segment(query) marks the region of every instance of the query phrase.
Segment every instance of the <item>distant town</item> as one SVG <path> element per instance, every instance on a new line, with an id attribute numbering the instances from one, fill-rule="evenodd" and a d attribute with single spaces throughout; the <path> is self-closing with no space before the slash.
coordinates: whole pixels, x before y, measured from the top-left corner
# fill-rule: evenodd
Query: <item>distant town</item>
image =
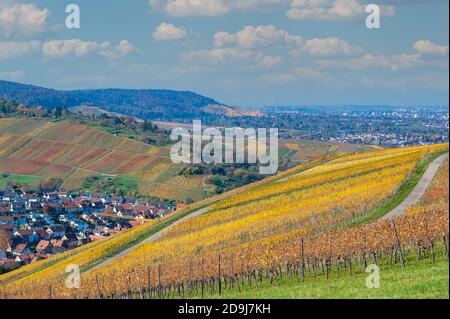
<path id="1" fill-rule="evenodd" d="M 26 193 L 18 189 L 0 188 L 0 274 L 20 267 L 26 264 L 33 263 L 92 242 L 110 237 L 129 229 L 143 224 L 145 220 L 161 218 L 177 210 L 176 205 L 159 203 L 140 202 L 132 198 L 123 198 L 107 196 L 96 196 L 89 194 L 74 195 L 69 192 L 57 191 L 41 193 Z"/>
<path id="2" fill-rule="evenodd" d="M 284 106 L 260 108 L 260 111 L 264 112 L 269 116 L 249 119 L 233 119 L 233 125 L 243 126 L 272 127 L 280 127 L 280 137 L 297 140 L 305 139 L 356 144 L 377 145 L 384 147 L 397 147 L 417 145 L 427 145 L 448 142 L 449 126 L 449 112 L 448 107 L 415 107 L 375 106 L 344 106 L 304 107 Z M 229 124 L 223 121 L 224 126 Z"/>

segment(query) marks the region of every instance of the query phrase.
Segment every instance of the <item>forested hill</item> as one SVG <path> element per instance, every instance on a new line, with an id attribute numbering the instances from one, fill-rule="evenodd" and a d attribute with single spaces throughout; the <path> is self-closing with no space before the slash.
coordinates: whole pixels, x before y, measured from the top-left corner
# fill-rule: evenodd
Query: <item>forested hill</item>
<path id="1" fill-rule="evenodd" d="M 43 106 L 47 108 L 66 107 L 73 107 L 83 105 L 90 105 L 100 107 L 112 112 L 116 112 L 147 119 L 176 119 L 191 118 L 209 114 L 210 105 L 216 105 L 228 108 L 213 99 L 191 92 L 186 91 L 154 90 L 149 89 L 143 90 L 113 89 L 83 90 L 64 91 L 0 80 L 0 97 L 11 99 L 28 106 Z"/>

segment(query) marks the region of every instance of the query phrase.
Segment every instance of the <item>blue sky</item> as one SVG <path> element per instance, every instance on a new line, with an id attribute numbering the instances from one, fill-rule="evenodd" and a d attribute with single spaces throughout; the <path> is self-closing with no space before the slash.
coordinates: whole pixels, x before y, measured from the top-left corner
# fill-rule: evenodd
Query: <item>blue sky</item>
<path id="1" fill-rule="evenodd" d="M 385 104 L 408 105 L 448 104 L 448 25 L 448 0 L 371 0 L 381 6 L 381 29 L 367 29 L 365 25 L 367 0 L 130 0 L 68 1 L 42 0 L 0 0 L 0 79 L 15 81 L 61 89 L 118 87 L 125 88 L 161 88 L 196 91 L 230 105 L 251 106 L 278 104 L 312 105 L 363 104 Z M 81 29 L 67 29 L 65 8 L 70 2 L 79 5 L 81 12 Z"/>

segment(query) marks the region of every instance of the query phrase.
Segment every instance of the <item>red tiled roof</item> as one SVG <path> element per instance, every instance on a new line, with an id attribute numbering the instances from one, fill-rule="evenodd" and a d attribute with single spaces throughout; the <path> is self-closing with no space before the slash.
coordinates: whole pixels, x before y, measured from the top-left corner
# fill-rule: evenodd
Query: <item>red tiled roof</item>
<path id="1" fill-rule="evenodd" d="M 13 224 L 6 224 L 4 225 L 0 225 L 0 230 L 10 230 L 15 228 L 16 226 Z"/>
<path id="2" fill-rule="evenodd" d="M 49 242 L 55 247 L 62 247 L 64 243 L 62 240 L 59 240 L 53 239 Z"/>
<path id="3" fill-rule="evenodd" d="M 27 245 L 25 244 L 18 244 L 14 249 L 13 251 L 16 253 L 20 253 L 19 254 L 21 253 L 26 249 Z"/>
<path id="4" fill-rule="evenodd" d="M 43 251 L 49 247 L 50 243 L 50 242 L 45 240 L 41 240 L 38 244 L 36 248 L 38 250 Z"/>
<path id="5" fill-rule="evenodd" d="M 43 230 L 38 230 L 34 231 L 37 232 L 35 233 L 41 237 L 47 237 L 49 235 L 47 231 Z"/>
<path id="6" fill-rule="evenodd" d="M 34 234 L 34 231 L 32 230 L 20 230 L 17 232 L 21 235 L 19 236 L 30 236 Z"/>
<path id="7" fill-rule="evenodd" d="M 17 256 L 18 259 L 23 262 L 26 261 L 24 262 L 28 261 L 31 261 L 32 258 L 34 258 L 34 255 L 32 254 L 28 255 L 21 255 Z"/>

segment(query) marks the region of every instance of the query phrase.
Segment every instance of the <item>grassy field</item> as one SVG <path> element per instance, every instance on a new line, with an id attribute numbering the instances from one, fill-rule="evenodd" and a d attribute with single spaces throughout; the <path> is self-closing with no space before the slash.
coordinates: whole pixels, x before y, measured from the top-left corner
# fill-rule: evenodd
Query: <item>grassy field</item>
<path id="1" fill-rule="evenodd" d="M 4 187 L 8 185 L 8 183 L 10 183 L 24 185 L 30 184 L 35 182 L 41 179 L 42 178 L 38 176 L 26 175 L 13 174 L 5 173 L 1 173 L 0 176 L 0 187 Z"/>
<path id="2" fill-rule="evenodd" d="M 262 299 L 266 298 L 283 299 L 308 299 L 312 298 L 329 299 L 362 299 L 387 298 L 391 299 L 408 298 L 416 298 L 449 299 L 449 264 L 448 257 L 443 255 L 442 248 L 434 265 L 430 257 L 418 261 L 411 255 L 404 269 L 398 264 L 392 266 L 386 265 L 380 266 L 380 289 L 370 289 L 366 287 L 366 279 L 369 274 L 364 272 L 361 267 L 355 269 L 351 275 L 342 271 L 339 275 L 334 272 L 328 280 L 323 274 L 314 278 L 310 276 L 305 278 L 305 282 L 301 284 L 299 276 L 285 277 L 271 286 L 269 282 L 260 283 L 259 287 L 244 288 L 240 293 L 236 288 L 229 290 L 225 290 L 221 298 L 238 298 L 242 299 L 251 298 Z M 211 298 L 218 298 L 218 295 L 204 297 Z"/>

